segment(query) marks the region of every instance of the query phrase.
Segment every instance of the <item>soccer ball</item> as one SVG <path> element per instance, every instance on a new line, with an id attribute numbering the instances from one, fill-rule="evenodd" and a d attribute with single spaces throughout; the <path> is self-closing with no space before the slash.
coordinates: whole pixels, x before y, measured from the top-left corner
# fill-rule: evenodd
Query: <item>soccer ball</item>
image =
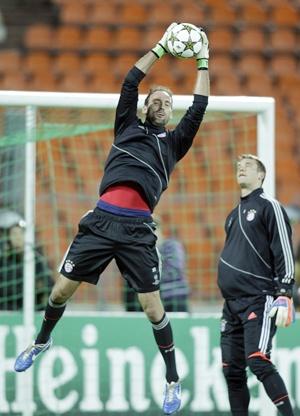
<path id="1" fill-rule="evenodd" d="M 192 24 L 188 23 L 180 23 L 172 28 L 169 33 L 167 39 L 167 47 L 169 51 L 173 56 L 183 58 L 190 58 L 196 56 L 202 47 L 202 41 L 201 32 L 199 28 Z"/>

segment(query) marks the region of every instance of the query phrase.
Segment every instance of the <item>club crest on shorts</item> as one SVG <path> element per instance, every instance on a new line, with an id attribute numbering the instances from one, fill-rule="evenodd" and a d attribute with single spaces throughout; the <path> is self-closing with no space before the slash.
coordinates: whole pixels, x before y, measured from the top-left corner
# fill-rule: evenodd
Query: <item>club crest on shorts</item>
<path id="1" fill-rule="evenodd" d="M 158 272 L 156 267 L 153 267 L 152 270 L 154 280 L 152 284 L 152 285 L 157 286 L 160 284 L 160 281 Z"/>
<path id="2" fill-rule="evenodd" d="M 66 260 L 65 265 L 64 263 L 64 268 L 65 272 L 70 273 L 73 271 L 75 264 L 70 260 Z"/>
<path id="3" fill-rule="evenodd" d="M 249 222 L 254 220 L 256 214 L 256 210 L 254 209 L 250 209 L 247 213 L 246 218 L 247 222 L 248 220 Z"/>
<path id="4" fill-rule="evenodd" d="M 220 331 L 223 332 L 225 331 L 227 322 L 225 319 L 221 319 L 220 326 Z"/>

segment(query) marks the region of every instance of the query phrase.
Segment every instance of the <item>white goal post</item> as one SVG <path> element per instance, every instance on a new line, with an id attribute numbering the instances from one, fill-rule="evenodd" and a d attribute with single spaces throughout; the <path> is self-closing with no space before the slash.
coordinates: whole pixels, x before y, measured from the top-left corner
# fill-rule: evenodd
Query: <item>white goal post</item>
<path id="1" fill-rule="evenodd" d="M 25 210 L 25 220 L 27 224 L 26 237 L 27 247 L 32 247 L 34 242 L 34 221 L 35 215 L 34 211 L 35 191 L 35 144 L 36 122 L 36 108 L 41 107 L 74 108 L 100 108 L 111 109 L 116 107 L 120 94 L 82 93 L 42 92 L 16 91 L 2 91 L 0 97 L 0 106 L 18 106 L 26 108 L 26 135 L 27 139 L 26 146 L 25 187 L 26 191 L 24 204 Z M 267 97 L 225 96 L 210 96 L 207 112 L 238 113 L 251 113 L 257 115 L 257 155 L 263 160 L 267 170 L 267 175 L 263 187 L 270 196 L 275 197 L 275 98 Z M 24 324 L 30 325 L 33 321 L 33 293 L 30 294 L 31 281 L 33 273 L 29 261 L 25 261 L 28 268 L 25 272 L 24 300 L 25 306 Z M 192 95 L 174 95 L 174 109 L 185 110 L 192 102 Z M 139 101 L 139 108 L 141 108 L 146 97 L 141 93 Z M 27 260 L 33 253 L 27 252 Z"/>
<path id="2" fill-rule="evenodd" d="M 25 237 L 26 243 L 25 259 L 29 260 L 33 256 L 32 247 L 34 247 L 35 221 L 35 173 L 36 169 L 35 146 L 35 140 L 37 117 L 37 108 L 42 107 L 111 109 L 116 107 L 120 94 L 79 93 L 37 92 L 21 91 L 1 91 L 0 98 L 0 106 L 25 107 L 26 133 L 27 140 L 25 147 L 26 158 L 24 184 L 26 190 L 24 199 L 25 215 L 25 220 L 27 224 Z M 210 96 L 207 112 L 238 113 L 250 113 L 257 116 L 257 154 L 264 162 L 267 172 L 264 188 L 270 196 L 275 196 L 275 100 L 270 97 L 222 96 Z M 34 278 L 33 262 L 25 260 L 24 279 L 24 300 L 23 315 L 24 333 L 29 338 L 32 333 L 34 325 Z M 181 110 L 187 109 L 192 104 L 192 95 L 174 95 L 174 109 Z M 26 380 L 27 389 L 24 393 L 24 402 L 32 403 L 33 387 L 32 373 L 28 372 Z M 272 416 L 274 411 L 266 401 L 260 414 L 261 416 L 265 415 Z M 24 416 L 31 416 L 35 410 L 27 406 L 23 413 Z M 146 95 L 140 95 L 139 109 L 143 104 Z M 31 339 L 24 339 L 25 343 Z"/>

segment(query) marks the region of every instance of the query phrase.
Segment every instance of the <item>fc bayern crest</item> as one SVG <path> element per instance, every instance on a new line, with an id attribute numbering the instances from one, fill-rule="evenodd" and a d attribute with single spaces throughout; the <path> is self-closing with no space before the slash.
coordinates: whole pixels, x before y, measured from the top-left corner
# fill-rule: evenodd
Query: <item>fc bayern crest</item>
<path id="1" fill-rule="evenodd" d="M 75 265 L 71 260 L 66 260 L 65 265 L 64 263 L 64 268 L 67 273 L 71 273 L 72 272 Z"/>
<path id="2" fill-rule="evenodd" d="M 256 210 L 252 209 L 248 211 L 246 217 L 247 221 L 253 221 L 255 217 L 256 213 Z"/>

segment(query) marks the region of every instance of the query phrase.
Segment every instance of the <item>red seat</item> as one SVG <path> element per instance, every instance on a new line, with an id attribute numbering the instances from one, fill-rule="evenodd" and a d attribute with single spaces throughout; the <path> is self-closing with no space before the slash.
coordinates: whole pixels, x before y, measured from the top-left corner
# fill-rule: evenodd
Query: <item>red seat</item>
<path id="1" fill-rule="evenodd" d="M 293 53 L 296 49 L 297 51 L 298 44 L 296 35 L 293 29 L 287 28 L 277 28 L 270 34 L 269 45 L 270 47 L 274 53 L 281 52 L 287 52 Z"/>
<path id="2" fill-rule="evenodd" d="M 233 48 L 234 44 L 235 45 L 234 41 L 235 39 L 231 30 L 227 28 L 224 28 L 216 26 L 215 28 L 209 31 L 208 35 L 210 42 L 211 45 L 213 45 L 213 50 L 216 52 L 224 53 L 228 52 L 232 52 Z"/>
<path id="3" fill-rule="evenodd" d="M 140 25 L 145 24 L 148 18 L 148 12 L 142 2 L 124 2 L 120 8 L 119 7 L 120 10 L 118 14 L 119 16 L 118 17 L 122 23 L 130 25 L 132 24 L 136 25 Z"/>
<path id="4" fill-rule="evenodd" d="M 171 70 L 176 73 L 178 78 L 191 79 L 195 82 L 195 80 L 197 72 L 196 65 L 196 61 L 193 59 L 181 59 L 170 57 L 168 61 L 164 59 L 167 63 L 169 67 L 169 71 Z"/>
<path id="5" fill-rule="evenodd" d="M 235 36 L 236 44 L 237 49 L 241 51 L 241 53 L 257 52 L 259 49 L 262 53 L 266 46 L 266 42 L 265 33 L 262 28 L 249 27 L 251 28 L 246 28 L 242 30 L 239 34 Z"/>
<path id="6" fill-rule="evenodd" d="M 242 95 L 242 89 L 240 83 L 239 78 L 236 74 L 232 73 L 233 74 L 225 74 L 216 78 L 212 84 L 212 88 L 211 88 L 213 96 L 214 95 Z"/>
<path id="7" fill-rule="evenodd" d="M 299 25 L 299 19 L 300 17 L 299 12 L 299 8 L 288 2 L 283 3 L 275 5 L 273 3 L 270 19 L 271 17 L 271 21 L 277 25 L 282 26 L 293 26 L 295 27 Z"/>
<path id="8" fill-rule="evenodd" d="M 241 10 L 240 14 L 239 19 L 243 24 L 255 26 L 259 26 L 263 25 L 267 22 L 268 14 L 269 16 L 268 9 L 263 3 L 264 2 L 243 1 L 242 3 L 241 1 Z"/>
<path id="9" fill-rule="evenodd" d="M 174 94 L 178 94 L 182 92 L 181 89 L 180 83 L 179 83 L 177 78 L 176 77 L 172 72 L 168 71 L 160 71 L 158 65 L 156 71 L 151 71 L 151 76 L 149 75 L 152 84 L 155 85 L 161 85 L 166 87 L 170 89 Z"/>
<path id="10" fill-rule="evenodd" d="M 88 11 L 87 21 L 91 24 L 104 25 L 116 25 L 116 17 L 118 14 L 118 9 L 114 1 L 108 1 L 92 1 L 90 7 Z"/>
<path id="11" fill-rule="evenodd" d="M 207 12 L 207 8 L 203 6 L 200 2 L 189 1 L 185 0 L 185 1 L 178 4 L 175 8 L 175 21 L 180 22 L 187 22 L 195 24 L 197 26 L 204 26 L 205 28 L 205 23 L 208 17 Z"/>
<path id="12" fill-rule="evenodd" d="M 114 60 L 114 68 L 115 72 L 119 78 L 123 78 L 127 73 L 129 70 L 135 63 L 139 58 L 139 55 L 133 52 L 134 53 L 130 52 L 126 53 L 122 53 L 117 56 Z"/>
<path id="13" fill-rule="evenodd" d="M 279 92 L 284 99 L 287 99 L 292 96 L 295 96 L 299 98 L 300 82 L 300 77 L 298 73 L 293 73 L 295 74 L 283 74 L 279 77 L 278 78 L 276 85 Z"/>
<path id="14" fill-rule="evenodd" d="M 29 26 L 26 31 L 24 37 L 24 41 L 25 47 L 30 48 L 34 48 L 49 49 L 53 48 L 53 35 L 54 31 L 53 28 L 45 24 L 34 24 L 36 25 Z"/>
<path id="15" fill-rule="evenodd" d="M 29 90 L 26 76 L 21 72 L 19 71 L 17 72 L 8 72 L 1 78 L 0 83 L 0 89 L 5 90 Z"/>
<path id="16" fill-rule="evenodd" d="M 255 72 L 260 73 L 264 73 L 266 70 L 267 66 L 265 58 L 258 52 L 259 53 L 246 54 L 241 56 L 236 67 L 236 69 L 238 69 L 240 75 L 242 76 L 246 76 Z"/>
<path id="17" fill-rule="evenodd" d="M 69 73 L 65 73 L 61 80 L 59 81 L 58 86 L 59 91 L 68 92 L 86 92 L 88 87 L 87 86 L 87 80 L 85 75 L 79 72 L 67 72 Z"/>
<path id="18" fill-rule="evenodd" d="M 273 8 L 277 6 L 286 6 L 290 5 L 291 1 L 289 0 L 264 0 L 264 3 L 266 7 Z"/>
<path id="19" fill-rule="evenodd" d="M 52 74 L 51 70 L 47 72 L 40 72 L 34 73 L 32 77 L 28 82 L 28 89 L 36 91 L 56 91 L 57 89 L 57 84 L 56 77 Z"/>
<path id="20" fill-rule="evenodd" d="M 88 20 L 87 19 L 88 6 L 85 2 L 75 1 L 77 2 L 72 1 L 74 2 L 63 2 L 60 7 L 60 14 L 62 22 L 66 24 L 86 24 Z"/>
<path id="21" fill-rule="evenodd" d="M 10 49 L 0 50 L 0 73 L 3 73 L 17 71 L 19 70 L 21 62 L 21 57 L 19 51 Z"/>
<path id="22" fill-rule="evenodd" d="M 169 24 L 176 21 L 176 5 L 171 1 L 164 1 L 166 2 L 158 1 L 160 2 L 155 2 L 155 7 L 150 7 L 148 11 L 148 23 L 162 26 L 162 34 Z"/>
<path id="23" fill-rule="evenodd" d="M 107 72 L 109 73 L 103 73 L 95 74 L 89 81 L 87 87 L 87 91 L 90 92 L 114 93 L 119 92 L 121 87 L 120 83 L 117 81 L 113 73 L 111 72 Z"/>
<path id="24" fill-rule="evenodd" d="M 237 18 L 237 16 L 235 8 L 231 6 L 230 2 L 225 1 L 221 1 L 213 0 L 215 1 L 211 2 L 210 9 L 210 13 L 208 21 L 213 24 L 217 26 L 223 25 L 230 26 L 234 26 Z M 204 1 L 207 2 L 207 0 Z"/>
<path id="25" fill-rule="evenodd" d="M 50 54 L 46 51 L 31 51 L 26 54 L 23 60 L 23 64 L 22 65 L 25 71 L 30 74 L 33 74 L 41 72 L 48 72 L 52 70 L 52 58 Z"/>
<path id="26" fill-rule="evenodd" d="M 113 44 L 110 44 L 110 48 L 120 51 L 124 52 L 133 51 L 140 52 L 144 47 L 142 40 L 143 38 L 143 34 L 141 30 L 135 27 L 119 27 L 116 34 Z"/>
<path id="27" fill-rule="evenodd" d="M 266 73 L 254 72 L 252 74 L 248 74 L 245 89 L 246 95 L 257 96 L 269 96 L 273 97 L 275 93 L 275 90 L 270 79 L 270 75 Z"/>
<path id="28" fill-rule="evenodd" d="M 63 26 L 59 26 L 56 30 L 54 37 L 52 40 L 52 48 L 62 50 L 79 50 L 81 42 L 82 36 L 82 32 L 80 28 L 76 26 L 70 26 L 67 25 Z"/>
<path id="29" fill-rule="evenodd" d="M 210 73 L 213 77 L 215 75 L 220 75 L 233 72 L 235 68 L 235 64 L 231 58 L 230 55 L 226 54 L 216 54 L 213 58 L 213 63 L 210 67 Z"/>
<path id="30" fill-rule="evenodd" d="M 53 71 L 59 76 L 67 74 L 71 72 L 79 72 L 81 67 L 81 62 L 79 54 L 75 52 L 63 52 L 59 54 L 58 54 L 54 60 L 53 65 Z"/>
<path id="31" fill-rule="evenodd" d="M 81 44 L 81 49 L 89 51 L 107 51 L 111 50 L 112 46 L 115 42 L 113 32 L 108 28 L 103 26 L 101 27 L 90 27 L 87 31 L 83 36 Z"/>
<path id="32" fill-rule="evenodd" d="M 110 71 L 113 67 L 117 66 L 116 59 L 112 60 L 109 56 L 104 53 L 100 53 L 94 52 L 96 53 L 91 53 L 86 56 L 82 61 L 82 69 L 86 74 L 91 75 L 97 74 L 99 73 L 104 74 Z"/>
<path id="33" fill-rule="evenodd" d="M 155 25 L 157 26 L 148 26 L 145 33 L 143 37 L 143 45 L 146 49 L 150 49 L 154 47 L 159 40 L 160 40 L 164 33 L 164 28 L 161 26 Z"/>
<path id="34" fill-rule="evenodd" d="M 276 77 L 278 77 L 295 74 L 297 71 L 297 61 L 295 57 L 291 54 L 289 55 L 286 54 L 282 55 L 277 54 L 272 57 L 272 59 L 270 63 L 270 69 L 272 74 Z"/>

